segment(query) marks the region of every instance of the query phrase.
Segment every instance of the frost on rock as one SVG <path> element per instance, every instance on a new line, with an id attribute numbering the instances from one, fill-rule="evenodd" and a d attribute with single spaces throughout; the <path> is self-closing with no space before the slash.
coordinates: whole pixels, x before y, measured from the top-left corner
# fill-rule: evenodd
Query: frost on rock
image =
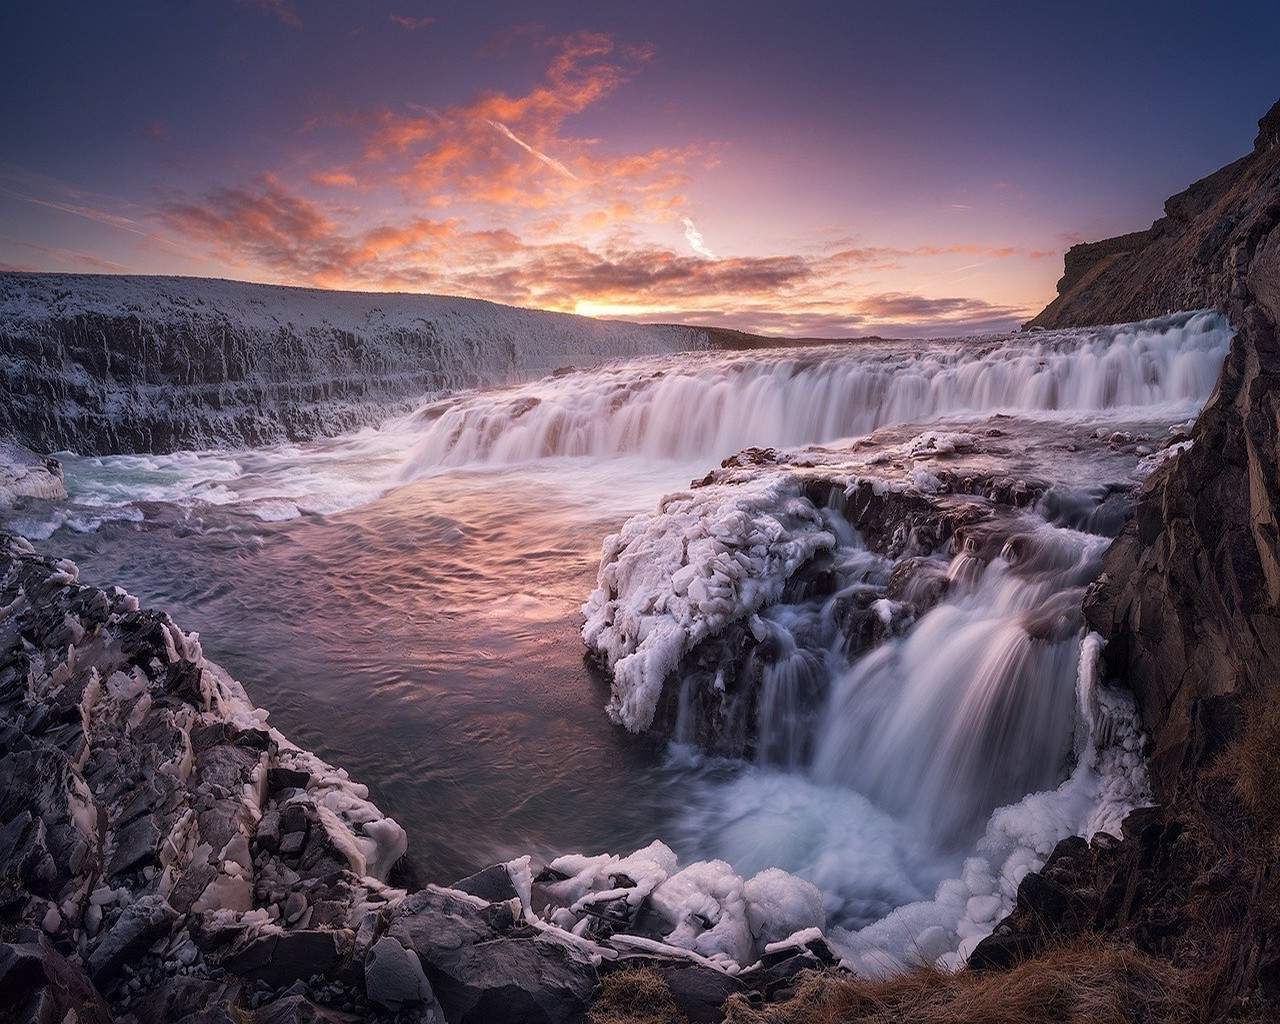
<path id="1" fill-rule="evenodd" d="M 609 715 L 635 733 L 651 725 L 665 679 L 696 644 L 780 598 L 786 581 L 815 554 L 834 548 L 836 541 L 817 509 L 785 477 L 771 476 L 732 486 L 717 486 L 665 497 L 655 512 L 635 516 L 604 543 L 597 585 L 584 607 L 583 639 L 613 673 Z"/>
<path id="2" fill-rule="evenodd" d="M 680 869 L 676 855 L 664 843 L 656 842 L 628 856 L 571 854 L 557 858 L 548 865 L 546 891 L 565 906 L 548 914 L 551 923 L 580 936 L 603 920 L 609 930 L 603 937 L 615 944 L 659 951 L 685 951 L 720 969 L 735 972 L 759 960 L 769 946 L 799 933 L 821 932 L 827 921 L 820 891 L 810 882 L 773 867 L 745 880 L 724 860 L 696 861 Z M 632 926 L 643 920 L 657 923 L 649 947 L 642 946 L 647 935 L 631 933 Z"/>

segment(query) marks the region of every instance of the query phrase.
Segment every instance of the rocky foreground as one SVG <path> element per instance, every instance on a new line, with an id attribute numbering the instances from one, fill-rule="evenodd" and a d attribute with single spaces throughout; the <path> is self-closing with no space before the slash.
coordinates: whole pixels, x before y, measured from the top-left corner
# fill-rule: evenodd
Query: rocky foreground
<path id="1" fill-rule="evenodd" d="M 534 882 L 528 857 L 493 867 L 447 888 L 429 885 L 413 894 L 386 882 L 407 845 L 403 830 L 368 801 L 366 789 L 271 729 L 237 683 L 201 655 L 198 640 L 117 588 L 109 592 L 78 584 L 75 565 L 38 556 L 25 541 L 0 535 L 0 779 L 0 1005 L 0 1019 L 39 1022 L 447 1021 L 476 1023 L 581 1021 L 600 991 L 602 975 L 641 964 L 656 969 L 693 1019 L 718 1019 L 717 1008 L 733 993 L 757 1002 L 787 989 L 801 971 L 834 962 L 811 918 L 818 897 L 781 907 L 797 890 L 769 873 L 739 889 L 746 970 L 662 942 L 684 910 L 664 915 L 661 883 L 669 880 L 670 904 L 696 882 L 679 877 L 671 853 L 658 844 L 629 858 L 561 858 Z"/>

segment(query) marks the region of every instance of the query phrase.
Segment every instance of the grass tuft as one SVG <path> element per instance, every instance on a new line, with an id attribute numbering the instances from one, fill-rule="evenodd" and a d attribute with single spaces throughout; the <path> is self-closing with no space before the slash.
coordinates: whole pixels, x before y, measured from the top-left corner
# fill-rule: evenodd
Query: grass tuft
<path id="1" fill-rule="evenodd" d="M 676 1005 L 666 981 L 655 970 L 644 968 L 622 970 L 606 975 L 603 980 L 603 994 L 591 1007 L 588 1014 L 589 1024 L 688 1024 L 688 1018 Z"/>
<path id="2" fill-rule="evenodd" d="M 736 998 L 728 1006 L 727 1024 L 1019 1024 L 1196 1024 L 1207 1019 L 1196 974 L 1177 970 L 1166 961 L 1143 954 L 1128 946 L 1093 938 L 1059 946 L 1006 972 L 948 972 L 922 967 L 894 977 L 875 981 L 838 979 L 814 974 L 804 983 L 793 1000 L 756 1010 Z"/>

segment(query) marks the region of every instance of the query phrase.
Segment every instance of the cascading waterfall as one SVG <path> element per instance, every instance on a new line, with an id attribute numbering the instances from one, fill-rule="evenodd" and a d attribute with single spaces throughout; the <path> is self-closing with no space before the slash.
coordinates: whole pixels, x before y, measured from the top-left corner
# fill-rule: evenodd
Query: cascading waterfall
<path id="1" fill-rule="evenodd" d="M 630 454 L 663 459 L 717 459 L 751 446 L 792 446 L 862 435 L 890 423 L 921 422 L 964 412 L 1078 412 L 1204 400 L 1216 376 L 1231 332 L 1217 313 L 1196 313 L 1131 326 L 920 345 L 858 343 L 805 350 L 764 351 L 745 356 L 692 354 L 658 371 L 638 364 L 564 375 L 519 388 L 451 399 L 425 408 L 412 418 L 416 441 L 401 473 L 406 481 L 442 467 L 519 463 L 549 457 Z"/>
<path id="2" fill-rule="evenodd" d="M 850 786 L 949 846 L 973 841 L 992 810 L 1029 792 L 1050 788 L 1061 778 L 1070 757 L 1081 604 L 1085 584 L 1097 574 L 1106 540 L 1042 525 L 1007 539 L 999 556 L 988 564 L 967 549 L 956 554 L 950 566 L 960 583 L 949 598 L 926 614 L 905 636 L 892 638 L 836 675 L 822 722 L 811 771 L 818 782 Z"/>
<path id="3" fill-rule="evenodd" d="M 170 557 L 186 558 L 168 593 L 209 617 L 207 632 L 234 636 L 249 594 L 270 624 L 253 649 L 259 663 L 285 681 L 273 699 L 294 700 L 304 721 L 323 702 L 359 724 L 358 733 L 398 737 L 396 749 L 346 751 L 362 775 L 403 784 L 410 808 L 422 807 L 410 832 L 429 857 L 491 857 L 512 833 L 528 836 L 540 852 L 626 848 L 668 838 L 686 861 L 703 857 L 699 878 L 782 868 L 814 883 L 831 925 L 868 928 L 841 947 L 866 951 L 866 967 L 958 955 L 1006 909 L 1024 872 L 1046 857 L 1056 839 L 1106 824 L 1142 798 L 1140 740 L 1131 712 L 1098 687 L 1088 690 L 1086 721 L 1117 723 L 1105 750 L 1080 743 L 1071 769 L 1082 592 L 1139 479 L 1156 461 L 1170 428 L 1193 416 L 1207 397 L 1231 336 L 1226 320 L 1214 313 L 1181 314 L 1137 325 L 970 340 L 690 354 L 561 373 L 502 390 L 462 392 L 377 427 L 305 445 L 133 457 L 67 458 L 65 505 L 31 499 L 10 514 L 30 537 L 60 532 L 58 548 L 164 579 Z M 656 724 L 676 741 L 730 757 L 687 756 L 687 746 L 654 765 L 651 749 L 609 729 L 572 643 L 573 607 L 588 583 L 590 552 L 614 523 L 633 515 L 605 544 L 582 636 L 612 677 L 609 715 L 635 733 Z M 343 638 L 317 637 L 333 588 L 290 585 L 322 564 L 340 586 L 375 599 L 350 601 Z M 983 505 L 982 517 L 939 528 L 965 502 Z M 847 444 L 782 453 L 744 450 L 850 440 Z M 232 579 L 206 594 L 191 579 Z M 312 699 L 317 680 L 341 681 Z"/>

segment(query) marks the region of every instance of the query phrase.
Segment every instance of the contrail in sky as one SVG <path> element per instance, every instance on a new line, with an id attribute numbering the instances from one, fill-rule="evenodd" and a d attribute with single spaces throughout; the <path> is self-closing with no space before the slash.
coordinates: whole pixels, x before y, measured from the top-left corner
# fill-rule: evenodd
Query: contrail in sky
<path id="1" fill-rule="evenodd" d="M 681 217 L 685 230 L 685 236 L 691 248 L 700 255 L 708 259 L 717 260 L 717 255 L 705 245 L 703 237 L 689 217 Z"/>
<path id="2" fill-rule="evenodd" d="M 577 180 L 577 176 L 559 161 L 539 151 L 525 142 L 513 133 L 505 124 L 492 120 L 487 121 L 495 129 L 529 153 L 557 172 L 573 180 Z"/>

